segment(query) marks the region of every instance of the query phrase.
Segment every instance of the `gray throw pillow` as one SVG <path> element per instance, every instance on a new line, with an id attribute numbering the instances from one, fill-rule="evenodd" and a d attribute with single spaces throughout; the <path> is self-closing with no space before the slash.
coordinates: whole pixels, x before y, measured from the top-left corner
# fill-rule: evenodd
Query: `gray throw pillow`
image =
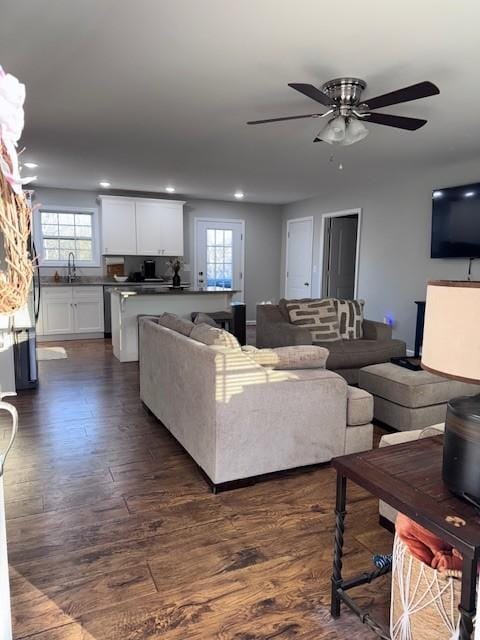
<path id="1" fill-rule="evenodd" d="M 219 326 L 215 321 L 215 320 L 208 315 L 208 314 L 200 312 L 199 312 L 195 314 L 195 316 L 192 322 L 196 325 L 201 324 L 207 324 L 213 327 L 214 327 L 218 328 Z"/>
<path id="2" fill-rule="evenodd" d="M 209 346 L 224 347 L 240 350 L 241 348 L 238 341 L 234 335 L 220 328 L 216 328 L 204 323 L 194 326 L 190 335 L 190 338 Z"/>
<path id="3" fill-rule="evenodd" d="M 190 321 L 182 318 L 174 314 L 170 313 L 163 313 L 158 319 L 158 324 L 165 327 L 189 337 L 195 325 Z"/>

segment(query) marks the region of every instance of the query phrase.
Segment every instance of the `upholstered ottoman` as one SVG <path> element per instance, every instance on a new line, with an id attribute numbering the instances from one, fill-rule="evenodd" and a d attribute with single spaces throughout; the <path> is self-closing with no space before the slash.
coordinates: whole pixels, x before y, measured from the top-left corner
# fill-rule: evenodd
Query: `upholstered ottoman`
<path id="1" fill-rule="evenodd" d="M 359 387 L 368 391 L 374 396 L 374 415 L 375 419 L 400 431 L 419 429 L 444 421 L 446 413 L 446 403 L 453 397 L 478 394 L 480 390 L 479 386 L 446 379 L 432 374 L 426 371 L 413 371 L 388 362 L 365 367 L 359 370 Z"/>

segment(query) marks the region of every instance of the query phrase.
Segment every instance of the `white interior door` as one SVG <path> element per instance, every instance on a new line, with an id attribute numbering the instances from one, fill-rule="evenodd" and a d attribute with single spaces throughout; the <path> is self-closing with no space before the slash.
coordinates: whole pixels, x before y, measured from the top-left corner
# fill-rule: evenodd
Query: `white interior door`
<path id="1" fill-rule="evenodd" d="M 285 297 L 290 299 L 295 298 L 307 298 L 311 297 L 312 287 L 312 264 L 313 242 L 313 218 L 307 218 L 297 219 L 287 221 L 286 265 L 286 276 Z"/>
<path id="2" fill-rule="evenodd" d="M 195 252 L 196 284 L 198 288 L 216 289 L 233 289 L 241 292 L 235 299 L 243 300 L 244 282 L 243 268 L 244 256 L 244 221 L 210 220 L 196 219 L 195 224 Z"/>

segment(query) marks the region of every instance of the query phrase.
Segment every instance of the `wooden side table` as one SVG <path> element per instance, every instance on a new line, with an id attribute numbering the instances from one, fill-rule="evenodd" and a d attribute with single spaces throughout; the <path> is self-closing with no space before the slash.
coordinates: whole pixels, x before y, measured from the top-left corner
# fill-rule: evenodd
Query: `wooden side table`
<path id="1" fill-rule="evenodd" d="M 371 617 L 368 612 L 363 611 L 347 593 L 349 589 L 369 582 L 386 573 L 385 569 L 363 574 L 347 580 L 342 577 L 342 564 L 347 495 L 347 479 L 351 480 L 421 525 L 460 551 L 463 556 L 463 566 L 460 611 L 460 640 L 471 640 L 476 604 L 477 563 L 480 557 L 480 514 L 466 502 L 454 496 L 442 482 L 443 435 L 400 444 L 385 448 L 340 457 L 333 460 L 332 464 L 337 472 L 336 517 L 331 603 L 331 613 L 334 618 L 340 617 L 341 602 L 348 606 L 381 638 L 389 640 L 390 636 Z"/>

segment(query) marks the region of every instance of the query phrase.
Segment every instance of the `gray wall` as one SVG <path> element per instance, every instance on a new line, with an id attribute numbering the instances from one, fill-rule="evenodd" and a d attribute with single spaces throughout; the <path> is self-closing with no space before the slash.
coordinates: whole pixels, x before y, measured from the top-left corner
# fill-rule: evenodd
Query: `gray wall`
<path id="1" fill-rule="evenodd" d="M 184 261 L 193 268 L 193 247 L 194 221 L 196 217 L 232 218 L 245 220 L 245 299 L 247 306 L 247 318 L 251 320 L 255 319 L 255 305 L 262 300 L 278 300 L 280 293 L 280 287 L 278 275 L 280 264 L 280 255 L 282 240 L 282 223 L 281 208 L 276 205 L 269 205 L 184 198 L 179 196 L 178 199 L 187 201 L 184 207 Z M 45 188 L 37 187 L 35 191 L 35 203 L 44 205 L 83 206 L 88 207 L 97 206 L 97 192 Z M 105 193 L 154 197 L 162 197 L 161 194 L 119 191 Z M 102 268 L 82 268 L 81 273 L 85 275 L 102 275 Z M 50 268 L 41 270 L 46 275 L 55 273 L 56 268 Z M 140 264 L 142 257 L 132 259 Z M 159 265 L 158 272 L 162 273 L 162 265 Z M 133 261 L 128 259 L 129 264 Z"/>
<path id="2" fill-rule="evenodd" d="M 431 207 L 431 191 L 436 188 L 465 184 L 479 181 L 480 168 L 477 160 L 468 163 L 444 167 L 432 168 L 406 175 L 396 175 L 387 179 L 383 176 L 373 175 L 367 180 L 356 180 L 354 175 L 345 174 L 343 188 L 329 191 L 307 200 L 283 206 L 283 230 L 280 289 L 284 291 L 285 235 L 286 219 L 313 215 L 315 227 L 314 236 L 314 266 L 317 272 L 312 275 L 313 295 L 319 295 L 321 274 L 319 267 L 321 218 L 324 213 L 362 207 L 362 225 L 360 243 L 360 256 L 358 297 L 366 299 L 366 317 L 380 321 L 388 314 L 395 319 L 394 333 L 412 348 L 414 339 L 416 306 L 413 301 L 425 299 L 426 281 L 437 278 L 464 279 L 467 271 L 467 260 L 450 260 L 430 259 Z M 480 260 L 474 264 L 473 276 L 480 280 Z"/>

